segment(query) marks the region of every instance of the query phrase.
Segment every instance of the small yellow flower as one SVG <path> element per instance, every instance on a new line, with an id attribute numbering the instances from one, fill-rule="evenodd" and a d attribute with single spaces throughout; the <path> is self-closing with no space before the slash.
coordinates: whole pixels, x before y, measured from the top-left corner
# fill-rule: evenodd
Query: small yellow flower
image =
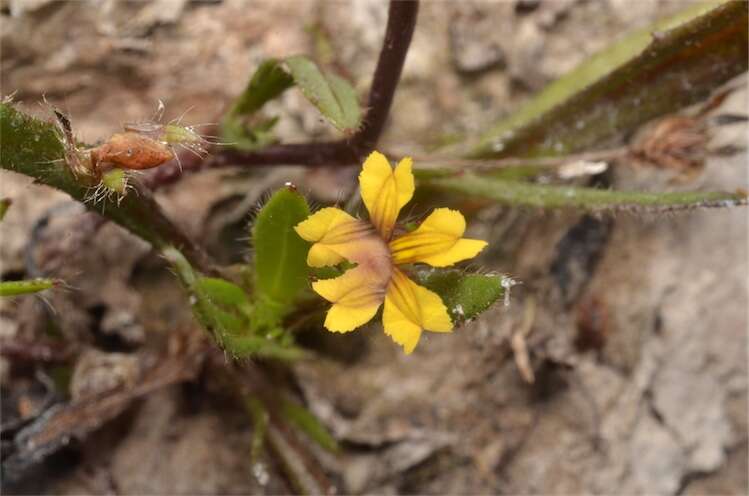
<path id="1" fill-rule="evenodd" d="M 413 282 L 400 266 L 406 264 L 423 263 L 436 267 L 445 267 L 476 256 L 486 245 L 485 241 L 462 238 L 467 223 L 460 212 L 446 208 L 435 209 L 418 228 L 409 233 L 394 235 L 396 220 L 400 211 L 412 198 L 415 189 L 411 158 L 403 158 L 393 170 L 385 155 L 375 151 L 366 159 L 359 177 L 362 200 L 370 215 L 370 222 L 357 219 L 337 208 L 323 208 L 295 227 L 296 232 L 304 239 L 313 243 L 308 253 L 307 264 L 313 267 L 335 265 L 345 260 L 357 264 L 341 276 L 312 283 L 313 290 L 332 303 L 324 324 L 332 332 L 349 332 L 371 320 L 384 301 L 382 318 L 384 331 L 409 354 L 415 349 L 423 330 L 448 333 L 454 328 L 446 307 L 437 294 Z"/>

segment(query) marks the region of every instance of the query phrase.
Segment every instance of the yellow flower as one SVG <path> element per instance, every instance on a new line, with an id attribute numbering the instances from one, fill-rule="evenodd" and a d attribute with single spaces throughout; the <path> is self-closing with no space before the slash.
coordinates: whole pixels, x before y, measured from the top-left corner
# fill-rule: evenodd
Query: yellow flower
<path id="1" fill-rule="evenodd" d="M 375 151 L 366 159 L 359 177 L 362 200 L 370 215 L 370 222 L 357 219 L 337 208 L 323 208 L 295 227 L 296 232 L 304 239 L 313 243 L 308 253 L 307 264 L 313 267 L 335 265 L 346 260 L 357 265 L 339 277 L 313 282 L 313 290 L 333 304 L 326 317 L 324 327 L 333 332 L 349 332 L 371 320 L 384 302 L 382 318 L 384 331 L 409 354 L 414 350 L 423 331 L 451 332 L 453 325 L 445 305 L 437 294 L 413 282 L 400 266 L 406 264 L 423 263 L 436 267 L 445 267 L 476 256 L 486 245 L 485 241 L 462 238 L 466 225 L 461 212 L 444 208 L 435 209 L 413 232 L 395 235 L 396 220 L 400 211 L 412 198 L 415 189 L 411 158 L 403 158 L 393 170 L 385 155 Z"/>

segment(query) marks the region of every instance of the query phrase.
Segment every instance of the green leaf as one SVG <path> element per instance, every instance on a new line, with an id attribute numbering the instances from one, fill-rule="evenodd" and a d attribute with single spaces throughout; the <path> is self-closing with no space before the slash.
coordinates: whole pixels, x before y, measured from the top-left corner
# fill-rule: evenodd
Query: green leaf
<path id="1" fill-rule="evenodd" d="M 193 306 L 199 321 L 208 329 L 213 331 L 217 338 L 225 347 L 229 336 L 248 333 L 250 329 L 250 319 L 252 312 L 251 306 L 246 294 L 240 287 L 222 279 L 197 276 L 192 287 L 196 300 Z"/>
<path id="2" fill-rule="evenodd" d="M 267 433 L 270 416 L 267 410 L 261 401 L 254 397 L 247 397 L 245 400 L 245 406 L 248 412 L 251 416 L 253 420 L 253 430 L 251 448 L 251 463 L 254 464 L 259 461 L 263 450 L 265 439 Z"/>
<path id="3" fill-rule="evenodd" d="M 469 274 L 456 270 L 427 270 L 417 272 L 415 276 L 418 283 L 438 294 L 442 299 L 448 310 L 454 323 L 459 323 L 475 317 L 486 310 L 504 295 L 503 282 L 507 277 L 498 275 Z"/>
<path id="4" fill-rule="evenodd" d="M 285 59 L 285 64 L 298 87 L 309 101 L 318 108 L 323 115 L 338 129 L 347 134 L 353 134 L 360 125 L 361 111 L 356 93 L 352 86 L 345 80 L 333 74 L 324 74 L 313 61 L 304 56 L 293 56 Z"/>
<path id="5" fill-rule="evenodd" d="M 256 306 L 263 306 L 268 313 L 262 323 L 269 327 L 276 326 L 282 316 L 287 313 L 300 293 L 308 284 L 309 270 L 306 261 L 309 244 L 294 231 L 294 226 L 306 219 L 311 213 L 304 197 L 289 186 L 276 191 L 258 214 L 252 230 L 252 237 L 254 252 Z"/>
<path id="6" fill-rule="evenodd" d="M 497 179 L 467 173 L 454 177 L 429 180 L 423 183 L 445 190 L 463 194 L 472 198 L 483 198 L 507 205 L 546 208 L 577 208 L 587 210 L 647 210 L 656 211 L 711 207 L 727 207 L 747 204 L 747 196 L 743 193 L 709 192 L 690 191 L 684 192 L 652 192 L 618 191 L 581 187 L 534 184 L 530 183 Z"/>
<path id="7" fill-rule="evenodd" d="M 222 139 L 236 148 L 245 151 L 253 151 L 267 146 L 278 141 L 273 132 L 273 129 L 278 121 L 278 117 L 273 117 L 266 119 L 255 119 L 251 125 L 246 124 L 242 119 L 225 119 L 222 125 Z"/>
<path id="8" fill-rule="evenodd" d="M 63 283 L 59 280 L 55 279 L 51 279 L 37 278 L 39 279 L 14 281 L 0 281 L 0 297 L 15 296 L 40 292 L 60 285 Z"/>
<path id="9" fill-rule="evenodd" d="M 267 330 L 254 324 L 258 311 L 265 307 L 251 304 L 245 291 L 237 285 L 223 279 L 203 276 L 193 270 L 189 263 L 179 251 L 170 246 L 162 251 L 166 259 L 172 264 L 179 279 L 189 294 L 194 316 L 201 326 L 210 332 L 218 344 L 235 358 L 258 356 L 283 360 L 294 360 L 303 357 L 303 351 L 293 346 L 293 338 L 289 333 L 279 328 Z"/>
<path id="10" fill-rule="evenodd" d="M 347 134 L 353 133 L 360 125 L 361 111 L 355 91 L 347 81 L 333 74 L 324 74 L 309 58 L 302 56 L 293 56 L 281 62 L 275 59 L 267 60 L 261 64 L 252 77 L 245 90 L 222 120 L 221 125 L 221 135 L 223 140 L 242 150 L 251 151 L 264 147 L 276 141 L 272 131 L 278 120 L 278 117 L 264 118 L 256 115 L 267 102 L 277 97 L 290 87 L 297 84 L 306 98 L 315 105 L 326 118 L 338 129 Z"/>
<path id="11" fill-rule="evenodd" d="M 196 296 L 193 308 L 195 314 L 200 323 L 207 329 L 213 333 L 219 343 L 226 347 L 226 340 L 228 336 L 244 333 L 249 331 L 249 321 L 236 309 L 225 309 L 216 304 L 214 300 L 201 291 L 195 290 L 194 295 Z"/>
<path id="12" fill-rule="evenodd" d="M 171 247 L 164 250 L 164 255 L 174 268 L 177 275 L 189 293 L 194 316 L 202 326 L 210 332 L 220 344 L 224 345 L 227 336 L 249 332 L 249 320 L 247 315 L 249 304 L 242 290 L 229 282 L 214 278 L 206 278 L 195 272 L 190 264 L 178 250 Z"/>
<path id="13" fill-rule="evenodd" d="M 286 419 L 295 425 L 323 448 L 332 453 L 338 453 L 340 448 L 335 438 L 330 434 L 326 428 L 315 415 L 302 406 L 289 400 L 284 400 L 282 406 L 281 413 Z"/>
<path id="14" fill-rule="evenodd" d="M 232 334 L 223 335 L 223 347 L 236 358 L 259 357 L 270 358 L 283 361 L 295 361 L 304 358 L 305 354 L 303 350 L 290 344 L 281 344 L 269 338 L 252 334 L 236 335 Z"/>
<path id="15" fill-rule="evenodd" d="M 207 277 L 198 277 L 195 283 L 195 290 L 199 292 L 213 304 L 221 308 L 232 311 L 237 311 L 249 318 L 252 311 L 251 305 L 244 290 L 238 286 L 223 279 Z"/>
<path id="16" fill-rule="evenodd" d="M 226 287 L 232 284 L 223 280 L 224 284 L 216 283 L 217 279 L 206 278 L 195 272 L 190 264 L 177 249 L 170 247 L 163 251 L 165 258 L 172 264 L 179 279 L 190 295 L 190 301 L 194 316 L 199 323 L 215 337 L 221 345 L 225 336 L 239 333 L 248 329 L 249 325 L 244 313 L 231 306 L 236 300 L 235 290 Z"/>
<path id="17" fill-rule="evenodd" d="M 3 220 L 5 215 L 10 207 L 13 201 L 9 198 L 3 198 L 1 199 L 0 200 L 0 221 L 2 221 Z"/>
<path id="18" fill-rule="evenodd" d="M 748 23 L 747 2 L 743 1 L 695 3 L 677 15 L 635 32 L 585 61 L 577 68 L 551 84 L 517 111 L 491 128 L 469 155 L 474 158 L 561 155 L 620 140 L 646 122 L 702 100 L 712 91 L 733 77 L 747 70 Z"/>
<path id="19" fill-rule="evenodd" d="M 221 134 L 223 140 L 242 150 L 251 151 L 268 145 L 275 141 L 272 130 L 278 120 L 278 117 L 266 118 L 258 118 L 254 115 L 269 101 L 276 98 L 295 83 L 293 79 L 280 65 L 274 58 L 263 62 L 254 74 L 246 88 L 223 119 L 221 125 Z"/>
<path id="20" fill-rule="evenodd" d="M 54 126 L 17 111 L 10 103 L 4 102 L 0 104 L 0 148 L 2 152 L 0 159 L 3 168 L 26 174 L 32 167 L 53 174 L 58 169 L 68 172 L 64 178 L 66 183 L 76 183 L 67 169 L 57 162 L 64 159 L 64 151 L 62 143 L 56 134 Z"/>
<path id="21" fill-rule="evenodd" d="M 265 103 L 277 97 L 294 84 L 294 80 L 280 65 L 279 61 L 275 59 L 270 59 L 263 62 L 254 74 L 245 90 L 235 103 L 232 112 L 241 115 L 250 115 L 260 110 Z"/>

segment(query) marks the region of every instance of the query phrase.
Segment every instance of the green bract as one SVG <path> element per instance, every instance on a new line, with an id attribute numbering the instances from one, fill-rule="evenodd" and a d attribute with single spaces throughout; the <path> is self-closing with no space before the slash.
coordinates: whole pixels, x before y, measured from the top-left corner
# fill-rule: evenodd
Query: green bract
<path id="1" fill-rule="evenodd" d="M 505 290 L 502 284 L 506 276 L 496 275 L 468 274 L 458 270 L 426 270 L 415 273 L 415 278 L 420 284 L 438 294 L 442 299 L 454 323 L 458 324 L 475 317 L 487 309 L 503 296 Z"/>

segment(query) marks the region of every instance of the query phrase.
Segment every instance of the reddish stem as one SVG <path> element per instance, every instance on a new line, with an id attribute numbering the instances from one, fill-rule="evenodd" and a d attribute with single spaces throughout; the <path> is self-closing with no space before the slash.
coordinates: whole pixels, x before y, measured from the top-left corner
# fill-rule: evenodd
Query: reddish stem
<path id="1" fill-rule="evenodd" d="M 210 168 L 232 166 L 261 166 L 300 165 L 312 167 L 321 166 L 347 166 L 359 164 L 364 157 L 374 149 L 386 123 L 417 21 L 419 2 L 415 0 L 391 0 L 387 25 L 383 44 L 372 81 L 368 103 L 369 108 L 358 131 L 349 139 L 327 142 L 272 145 L 253 152 L 246 152 L 228 148 L 216 149 L 214 154 L 204 158 L 185 153 L 180 155 L 181 168 L 175 161 L 155 169 L 145 181 L 150 187 L 155 188 L 177 181 L 184 172 L 191 172 Z"/>

